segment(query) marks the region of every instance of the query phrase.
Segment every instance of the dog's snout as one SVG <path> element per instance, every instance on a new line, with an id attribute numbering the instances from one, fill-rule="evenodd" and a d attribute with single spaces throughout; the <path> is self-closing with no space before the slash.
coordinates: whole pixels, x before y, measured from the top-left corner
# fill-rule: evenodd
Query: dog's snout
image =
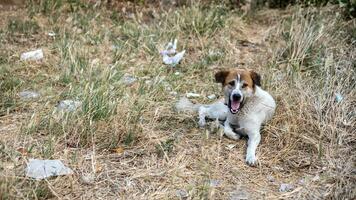
<path id="1" fill-rule="evenodd" d="M 236 93 L 237 94 L 233 94 L 232 97 L 232 99 L 235 101 L 239 101 L 241 99 L 241 95 Z"/>

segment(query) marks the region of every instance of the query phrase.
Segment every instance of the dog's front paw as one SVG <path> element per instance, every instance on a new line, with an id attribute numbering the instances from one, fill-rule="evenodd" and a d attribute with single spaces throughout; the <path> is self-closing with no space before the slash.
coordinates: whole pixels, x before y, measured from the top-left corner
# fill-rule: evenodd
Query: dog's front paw
<path id="1" fill-rule="evenodd" d="M 256 166 L 257 164 L 257 157 L 256 159 L 255 155 L 251 154 L 252 155 L 247 154 L 246 157 L 246 163 L 251 166 Z"/>
<path id="2" fill-rule="evenodd" d="M 231 130 L 229 130 L 225 129 L 224 132 L 225 135 L 229 138 L 233 140 L 239 140 L 240 139 L 240 135 L 238 134 L 237 134 Z"/>
<path id="3" fill-rule="evenodd" d="M 198 121 L 199 127 L 203 128 L 201 127 L 205 127 L 206 123 L 206 120 L 204 119 L 199 119 L 199 123 Z"/>

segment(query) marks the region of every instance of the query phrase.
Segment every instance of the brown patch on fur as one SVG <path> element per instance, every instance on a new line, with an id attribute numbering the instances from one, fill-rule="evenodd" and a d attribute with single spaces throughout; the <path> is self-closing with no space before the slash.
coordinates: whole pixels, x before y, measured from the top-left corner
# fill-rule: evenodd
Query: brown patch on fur
<path id="1" fill-rule="evenodd" d="M 251 70 L 250 73 L 250 75 L 252 79 L 254 84 L 258 86 L 261 86 L 261 76 L 257 73 L 255 71 Z"/>
<path id="2" fill-rule="evenodd" d="M 225 70 L 217 72 L 215 75 L 216 82 L 222 83 L 223 87 L 224 87 L 229 84 L 230 81 L 236 80 L 237 76 L 240 75 L 240 79 L 245 81 L 244 82 L 248 85 L 246 86 L 249 87 L 252 89 L 256 88 L 254 87 L 255 85 L 260 86 L 261 86 L 260 80 L 261 81 L 260 75 L 255 72 L 256 71 L 245 69 L 232 69 L 230 70 Z"/>
<path id="3" fill-rule="evenodd" d="M 224 85 L 225 80 L 227 76 L 230 72 L 231 71 L 222 70 L 224 71 L 220 71 L 215 74 L 215 81 L 219 83 L 222 83 Z"/>

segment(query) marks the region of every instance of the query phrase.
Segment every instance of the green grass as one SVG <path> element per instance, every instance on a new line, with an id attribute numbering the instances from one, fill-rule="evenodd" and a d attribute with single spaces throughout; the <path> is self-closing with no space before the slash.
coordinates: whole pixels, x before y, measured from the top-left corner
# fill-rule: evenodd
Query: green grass
<path id="1" fill-rule="evenodd" d="M 24 20 L 18 19 L 14 18 L 16 19 L 10 19 L 8 23 L 7 28 L 8 32 L 12 35 L 16 35 L 21 34 L 27 36 L 35 34 L 39 32 L 40 30 L 40 28 L 36 21 L 30 20 Z"/>
<path id="2" fill-rule="evenodd" d="M 15 198 L 14 194 L 30 199 L 65 198 L 115 198 L 119 197 L 131 199 L 174 199 L 176 189 L 186 189 L 192 199 L 226 199 L 242 183 L 255 190 L 251 197 L 278 198 L 314 198 L 313 194 L 327 195 L 332 198 L 338 195 L 348 198 L 354 183 L 346 177 L 352 175 L 352 146 L 354 139 L 351 131 L 355 82 L 353 58 L 354 48 L 352 26 L 342 18 L 334 17 L 330 11 L 320 12 L 309 9 L 293 8 L 287 12 L 262 15 L 269 24 L 261 24 L 257 14 L 248 19 L 241 18 L 242 14 L 229 8 L 224 4 L 207 4 L 195 3 L 190 6 L 175 7 L 170 10 L 138 7 L 124 11 L 105 8 L 104 4 L 96 5 L 79 1 L 56 0 L 46 1 L 29 1 L 28 7 L 11 16 L 5 16 L 0 38 L 4 45 L 0 47 L 0 119 L 3 124 L 0 128 L 0 188 L 1 198 L 10 199 Z M 195 92 L 202 95 L 193 102 L 206 103 L 214 102 L 206 97 L 213 94 L 221 97 L 221 87 L 214 82 L 214 73 L 221 68 L 235 67 L 237 63 L 246 63 L 243 67 L 252 68 L 261 73 L 263 85 L 277 100 L 278 108 L 274 119 L 264 127 L 258 154 L 262 164 L 257 168 L 251 168 L 243 164 L 245 141 L 239 141 L 233 149 L 227 148 L 233 142 L 198 127 L 196 114 L 174 112 L 174 103 L 188 92 Z M 75 171 L 75 175 L 53 178 L 46 181 L 28 180 L 23 174 L 28 158 L 60 159 Z M 173 69 L 165 66 L 159 53 L 167 42 L 178 38 L 178 51 L 186 49 L 186 55 L 180 64 Z M 266 174 L 272 173 L 279 182 L 297 183 L 303 177 L 321 175 L 323 180 L 307 182 L 305 187 L 288 194 L 278 192 L 279 185 L 266 182 Z M 27 62 L 19 61 L 19 54 L 33 48 L 43 48 L 46 57 L 43 61 Z M 74 111 L 61 111 L 55 107 L 61 100 L 75 100 L 83 103 Z M 21 91 L 30 89 L 40 92 L 41 98 L 30 101 L 22 101 L 17 94 Z M 95 177 L 94 184 L 82 183 L 82 174 L 90 174 Z M 138 79 L 131 85 L 123 84 L 122 79 L 126 74 Z M 335 93 L 341 93 L 345 99 L 340 103 L 335 103 Z M 212 188 L 209 181 L 214 178 L 220 181 L 221 185 Z M 253 47 L 240 45 L 240 40 L 258 44 Z M 19 148 L 27 149 L 28 155 L 21 155 Z M 47 35 L 50 30 L 57 34 L 53 37 Z M 150 13 L 153 9 L 157 12 L 153 17 Z M 7 169 L 9 161 L 14 168 Z M 114 152 L 118 147 L 124 152 Z M 176 98 L 170 92 L 178 92 Z"/>

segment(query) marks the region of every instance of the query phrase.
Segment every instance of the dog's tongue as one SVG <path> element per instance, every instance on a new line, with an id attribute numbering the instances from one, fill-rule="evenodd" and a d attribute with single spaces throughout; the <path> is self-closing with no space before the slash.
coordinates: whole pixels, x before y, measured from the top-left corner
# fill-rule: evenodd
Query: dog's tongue
<path id="1" fill-rule="evenodd" d="M 236 112 L 238 110 L 240 106 L 240 102 L 238 101 L 232 101 L 231 104 L 231 109 L 235 110 Z"/>

